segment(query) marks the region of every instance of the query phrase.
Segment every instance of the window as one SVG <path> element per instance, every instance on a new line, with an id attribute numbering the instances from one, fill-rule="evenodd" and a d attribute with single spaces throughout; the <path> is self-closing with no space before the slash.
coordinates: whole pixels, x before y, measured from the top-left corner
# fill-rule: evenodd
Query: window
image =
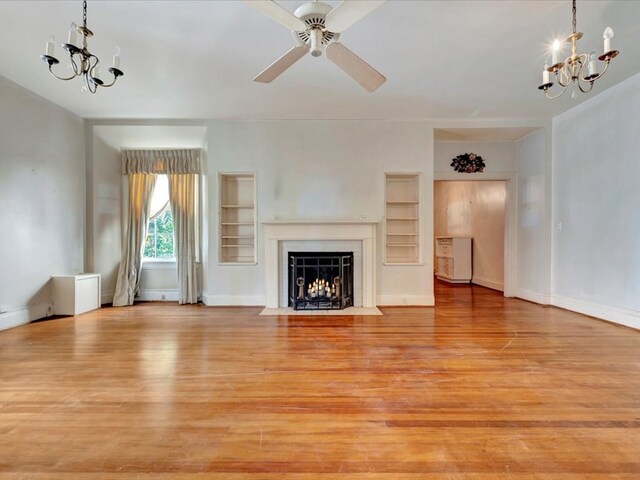
<path id="1" fill-rule="evenodd" d="M 174 259 L 174 227 L 172 213 L 170 207 L 169 200 L 168 177 L 165 175 L 158 175 L 151 203 L 151 211 L 148 232 L 145 243 L 143 255 L 144 259 Z"/>

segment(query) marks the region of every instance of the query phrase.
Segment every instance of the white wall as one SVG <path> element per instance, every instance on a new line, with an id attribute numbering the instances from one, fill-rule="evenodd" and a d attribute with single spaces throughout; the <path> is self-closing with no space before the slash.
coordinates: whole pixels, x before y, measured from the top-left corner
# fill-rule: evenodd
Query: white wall
<path id="1" fill-rule="evenodd" d="M 102 277 L 101 294 L 103 303 L 112 303 L 121 254 L 122 234 L 122 176 L 120 166 L 120 153 L 118 149 L 108 144 L 98 135 L 93 135 L 93 186 L 90 190 L 93 201 L 93 215 L 91 219 L 91 223 L 93 230 L 89 232 L 91 237 L 87 247 L 91 249 L 92 263 L 90 267 L 93 271 L 101 273 Z"/>
<path id="2" fill-rule="evenodd" d="M 434 226 L 435 236 L 472 236 L 473 259 L 472 282 L 481 285 L 502 291 L 504 287 L 504 250 L 505 228 L 505 204 L 506 190 L 504 181 L 439 181 L 434 184 Z"/>
<path id="3" fill-rule="evenodd" d="M 84 193 L 85 175 L 83 122 L 81 118 L 5 79 L 0 76 L 0 223 L 4 226 L 0 241 L 0 305 L 9 307 L 8 313 L 0 313 L 0 329 L 28 322 L 45 316 L 51 299 L 48 283 L 51 275 L 75 273 L 83 271 L 85 202 Z"/>
<path id="4" fill-rule="evenodd" d="M 540 303 L 548 303 L 548 268 L 549 263 L 547 238 L 548 224 L 550 220 L 547 215 L 548 199 L 548 185 L 546 180 L 547 168 L 547 149 L 546 134 L 545 130 L 539 130 L 518 141 L 516 145 L 517 151 L 518 190 L 517 205 L 517 250 L 518 248 L 516 291 L 516 296 Z"/>
<path id="5" fill-rule="evenodd" d="M 432 239 L 432 151 L 432 132 L 426 122 L 372 121 L 212 121 L 208 126 L 209 217 L 216 215 L 218 194 L 217 172 L 257 172 L 257 222 L 275 219 L 367 219 L 382 220 L 384 199 L 383 184 L 385 171 L 423 172 L 423 238 Z M 257 250 L 258 264 L 249 266 L 218 265 L 218 223 L 212 220 L 209 227 L 209 262 L 205 300 L 210 304 L 264 304 L 265 289 L 262 226 L 258 226 Z M 378 259 L 377 276 L 378 304 L 433 304 L 431 241 L 422 242 L 424 266 L 383 266 L 382 230 L 380 226 L 377 247 Z"/>
<path id="6" fill-rule="evenodd" d="M 553 122 L 553 199 L 553 282 L 554 304 L 599 317 L 640 328 L 640 73 L 555 118 Z"/>

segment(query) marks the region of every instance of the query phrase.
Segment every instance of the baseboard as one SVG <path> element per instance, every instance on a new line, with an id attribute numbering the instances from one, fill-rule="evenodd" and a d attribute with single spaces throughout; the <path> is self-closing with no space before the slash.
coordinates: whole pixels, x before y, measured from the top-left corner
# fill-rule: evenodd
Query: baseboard
<path id="1" fill-rule="evenodd" d="M 640 312 L 636 311 L 623 309 L 570 298 L 558 295 L 552 295 L 552 305 L 579 313 L 597 318 L 619 324 L 636 329 L 640 329 Z"/>
<path id="2" fill-rule="evenodd" d="M 544 305 L 548 305 L 551 304 L 551 297 L 549 294 L 545 294 L 538 292 L 533 291 L 526 289 L 518 288 L 515 293 L 515 297 L 523 299 L 532 302 Z"/>
<path id="3" fill-rule="evenodd" d="M 266 295 L 215 295 L 202 293 L 202 299 L 203 303 L 208 306 L 264 306 L 266 303 Z"/>
<path id="4" fill-rule="evenodd" d="M 141 301 L 168 301 L 177 302 L 179 294 L 177 289 L 148 289 L 144 290 L 140 290 L 139 294 L 134 300 Z"/>
<path id="5" fill-rule="evenodd" d="M 435 300 L 434 296 L 424 295 L 377 295 L 376 300 L 376 306 L 435 306 Z"/>
<path id="6" fill-rule="evenodd" d="M 0 330 L 4 330 L 26 324 L 39 319 L 47 317 L 48 309 L 48 304 L 39 304 L 37 305 L 27 306 L 15 309 L 2 314 L 0 314 Z"/>
<path id="7" fill-rule="evenodd" d="M 104 291 L 106 292 L 101 292 L 101 304 L 109 304 L 113 302 L 114 294 L 115 296 L 115 291 Z"/>
<path id="8" fill-rule="evenodd" d="M 484 278 L 474 276 L 472 279 L 472 283 L 485 287 L 503 292 L 504 291 L 504 287 L 503 283 L 499 282 L 492 281 Z"/>

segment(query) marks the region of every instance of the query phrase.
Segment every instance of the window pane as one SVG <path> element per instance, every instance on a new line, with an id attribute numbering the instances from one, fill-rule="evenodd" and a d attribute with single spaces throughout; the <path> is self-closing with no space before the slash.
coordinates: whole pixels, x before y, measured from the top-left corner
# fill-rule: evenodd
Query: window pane
<path id="1" fill-rule="evenodd" d="M 151 204 L 151 212 L 152 218 L 149 222 L 148 234 L 145 243 L 145 247 L 143 253 L 143 257 L 148 258 L 174 258 L 173 229 L 173 220 L 172 213 L 169 207 L 168 188 L 168 179 L 166 175 L 158 175 Z"/>

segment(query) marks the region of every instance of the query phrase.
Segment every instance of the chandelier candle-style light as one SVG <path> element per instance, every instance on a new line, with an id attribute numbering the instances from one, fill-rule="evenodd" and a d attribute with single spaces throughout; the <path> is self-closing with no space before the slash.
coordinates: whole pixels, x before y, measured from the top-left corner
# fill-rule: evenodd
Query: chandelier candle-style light
<path id="1" fill-rule="evenodd" d="M 576 0 L 572 1 L 573 32 L 565 41 L 571 44 L 572 54 L 563 61 L 559 61 L 560 43 L 557 39 L 554 43 L 550 68 L 546 63 L 542 73 L 542 84 L 538 88 L 544 91 L 547 98 L 554 99 L 562 95 L 571 84 L 573 87 L 571 97 L 576 98 L 578 89 L 583 93 L 591 92 L 595 81 L 602 77 L 607 70 L 611 60 L 620 53 L 612 48 L 613 29 L 607 26 L 603 34 L 604 44 L 604 53 L 597 57 L 595 51 L 588 54 L 577 54 L 577 42 L 584 34 L 576 31 Z M 551 94 L 550 89 L 557 83 L 561 90 L 556 94 Z M 604 69 L 599 73 L 596 59 L 604 63 Z M 555 75 L 555 81 L 550 79 L 551 74 Z"/>
<path id="2" fill-rule="evenodd" d="M 61 80 L 70 80 L 79 76 L 83 77 L 85 84 L 82 89 L 84 91 L 88 90 L 92 93 L 96 92 L 98 87 L 110 87 L 115 84 L 116 80 L 125 74 L 120 69 L 120 50 L 117 46 L 114 50 L 112 66 L 108 70 L 113 76 L 113 80 L 108 84 L 101 79 L 100 64 L 99 58 L 88 51 L 88 38 L 93 36 L 93 32 L 87 28 L 87 1 L 83 0 L 83 26 L 78 26 L 72 22 L 69 32 L 67 43 L 61 44 L 62 48 L 68 52 L 70 59 L 70 65 L 74 73 L 68 77 L 62 77 L 55 74 L 51 67 L 61 62 L 54 55 L 54 48 L 55 38 L 52 34 L 46 44 L 46 49 L 45 54 L 41 55 L 42 60 L 47 63 L 51 75 Z M 77 45 L 77 34 L 80 34 L 82 38 L 82 46 Z"/>

